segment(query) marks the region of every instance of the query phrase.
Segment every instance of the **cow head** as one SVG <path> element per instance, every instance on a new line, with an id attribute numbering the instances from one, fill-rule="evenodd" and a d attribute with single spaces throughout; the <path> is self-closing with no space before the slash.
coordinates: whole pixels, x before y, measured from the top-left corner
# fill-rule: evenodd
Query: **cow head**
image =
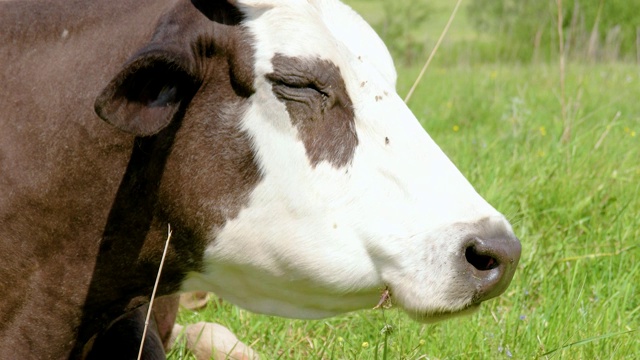
<path id="1" fill-rule="evenodd" d="M 195 1 L 177 7 L 161 19 L 151 42 L 134 56 L 101 94 L 96 103 L 97 113 L 107 122 L 139 136 L 154 135 L 175 121 L 179 124 L 162 179 L 156 217 L 171 223 L 183 246 L 199 243 L 197 266 L 184 283 L 182 288 L 208 290 L 252 311 L 289 317 L 319 318 L 376 305 L 383 290 L 389 289 L 394 303 L 422 322 L 474 310 L 481 302 L 504 292 L 513 275 L 520 256 L 520 245 L 505 217 L 484 201 L 429 136 L 395 91 L 396 75 L 390 55 L 376 33 L 351 9 L 337 1 L 241 0 L 230 3 Z"/>

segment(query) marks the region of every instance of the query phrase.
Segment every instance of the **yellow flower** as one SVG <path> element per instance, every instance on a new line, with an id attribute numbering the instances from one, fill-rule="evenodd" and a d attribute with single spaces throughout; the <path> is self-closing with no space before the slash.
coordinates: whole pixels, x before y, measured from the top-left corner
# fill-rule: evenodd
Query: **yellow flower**
<path id="1" fill-rule="evenodd" d="M 624 132 L 626 133 L 630 133 L 631 131 L 629 127 L 624 127 Z"/>
<path id="2" fill-rule="evenodd" d="M 458 132 L 460 129 L 461 128 L 457 125 L 454 125 L 452 129 L 453 129 L 454 132 Z"/>
<path id="3" fill-rule="evenodd" d="M 631 131 L 630 134 L 630 136 L 635 137 L 636 136 L 636 132 L 635 131 Z"/>
<path id="4" fill-rule="evenodd" d="M 419 340 L 419 344 L 421 345 L 425 345 L 426 341 L 424 339 L 420 339 L 422 340 Z"/>
<path id="5" fill-rule="evenodd" d="M 453 105 L 453 101 L 448 101 L 446 104 L 447 109 L 452 109 Z"/>
<path id="6" fill-rule="evenodd" d="M 499 73 L 495 70 L 490 73 L 490 78 L 493 80 L 497 78 L 498 74 Z"/>
<path id="7" fill-rule="evenodd" d="M 338 337 L 337 340 L 337 341 L 341 343 L 345 340 L 341 337 Z"/>
<path id="8" fill-rule="evenodd" d="M 539 131 L 541 135 L 542 136 L 546 136 L 547 132 L 546 133 L 546 128 L 544 126 L 540 126 L 542 127 L 539 127 Z"/>
<path id="9" fill-rule="evenodd" d="M 366 341 L 362 343 L 362 348 L 363 348 L 365 349 L 369 347 L 369 342 L 366 342 Z"/>
<path id="10" fill-rule="evenodd" d="M 540 151 L 537 152 L 538 157 L 544 157 L 546 155 L 545 152 L 540 150 Z"/>

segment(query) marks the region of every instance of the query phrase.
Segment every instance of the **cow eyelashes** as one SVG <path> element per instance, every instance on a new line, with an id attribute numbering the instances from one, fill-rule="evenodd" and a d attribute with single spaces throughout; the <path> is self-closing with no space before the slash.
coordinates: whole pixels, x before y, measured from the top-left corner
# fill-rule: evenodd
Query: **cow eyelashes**
<path id="1" fill-rule="evenodd" d="M 272 83 L 272 90 L 278 99 L 285 102 L 290 102 L 303 103 L 312 108 L 322 111 L 328 107 L 331 107 L 331 99 L 330 94 L 320 88 L 320 87 L 313 83 L 293 83 L 278 81 Z"/>
<path id="2" fill-rule="evenodd" d="M 311 90 L 321 95 L 323 99 L 329 98 L 329 93 L 325 91 L 323 87 L 319 85 L 316 81 L 310 79 L 297 76 L 293 75 L 287 76 L 279 76 L 275 74 L 269 74 L 265 77 L 273 84 L 274 88 L 278 87 L 279 88 L 284 87 L 293 91 L 298 90 L 307 91 Z"/>
<path id="3" fill-rule="evenodd" d="M 274 83 L 274 85 L 284 86 L 290 89 L 295 90 L 299 90 L 306 91 L 311 90 L 317 93 L 323 97 L 323 99 L 327 97 L 329 95 L 318 86 L 314 83 L 295 83 L 281 82 L 277 82 L 279 83 Z"/>
<path id="4" fill-rule="evenodd" d="M 325 97 L 329 95 L 321 89 L 316 83 L 312 82 L 297 83 L 295 82 L 281 82 L 280 85 L 283 85 L 293 89 L 308 89 L 313 90 L 317 92 Z"/>

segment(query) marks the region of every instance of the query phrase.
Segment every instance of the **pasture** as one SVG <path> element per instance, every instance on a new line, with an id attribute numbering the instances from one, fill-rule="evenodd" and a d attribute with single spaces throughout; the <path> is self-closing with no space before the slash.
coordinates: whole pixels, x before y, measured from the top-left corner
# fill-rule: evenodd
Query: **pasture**
<path id="1" fill-rule="evenodd" d="M 461 359 L 511 358 L 518 359 L 635 359 L 640 354 L 640 238 L 640 65 L 620 63 L 592 64 L 569 63 L 566 72 L 565 112 L 563 117 L 558 65 L 554 63 L 525 65 L 512 64 L 452 65 L 438 63 L 428 70 L 409 105 L 429 133 L 482 195 L 511 221 L 523 247 L 522 257 L 513 282 L 505 294 L 487 303 L 473 316 L 432 324 L 417 324 L 395 309 L 362 311 L 327 320 L 299 321 L 252 314 L 224 302 L 214 302 L 200 312 L 181 311 L 178 322 L 216 321 L 226 326 L 265 359 Z M 419 64 L 411 67 L 399 66 L 398 93 L 404 96 L 419 72 Z M 180 346 L 170 353 L 170 359 L 190 358 Z"/>

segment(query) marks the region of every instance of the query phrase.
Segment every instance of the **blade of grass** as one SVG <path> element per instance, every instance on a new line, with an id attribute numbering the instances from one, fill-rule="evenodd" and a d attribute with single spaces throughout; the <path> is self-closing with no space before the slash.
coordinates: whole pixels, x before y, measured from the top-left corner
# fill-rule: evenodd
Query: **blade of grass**
<path id="1" fill-rule="evenodd" d="M 587 255 L 574 256 L 563 258 L 556 261 L 557 262 L 576 261 L 582 259 L 594 259 L 600 257 L 608 257 L 620 255 L 620 254 L 635 248 L 639 247 L 640 245 L 634 245 L 619 250 L 614 252 L 605 253 L 585 254 Z"/>
<path id="2" fill-rule="evenodd" d="M 564 345 L 549 351 L 539 356 L 540 357 L 547 356 L 560 350 L 570 347 L 583 345 L 591 342 L 609 338 L 617 336 L 631 333 L 636 331 L 639 329 L 633 329 L 631 330 L 606 334 L 598 336 L 588 338 Z"/>
<path id="3" fill-rule="evenodd" d="M 168 225 L 168 234 L 157 274 L 154 286 L 152 292 L 148 309 L 145 320 L 145 324 L 140 345 L 139 352 L 137 359 L 140 360 L 142 355 L 146 335 L 148 328 L 149 322 L 154 300 L 158 285 L 165 259 L 172 233 L 171 228 L 169 223 Z"/>
<path id="4" fill-rule="evenodd" d="M 439 38 L 429 56 L 427 60 L 423 66 L 417 78 L 413 84 L 404 100 L 405 103 L 408 103 L 411 97 L 417 86 L 421 80 L 425 72 L 432 60 L 447 32 L 457 12 L 462 0 L 458 0 Z"/>

